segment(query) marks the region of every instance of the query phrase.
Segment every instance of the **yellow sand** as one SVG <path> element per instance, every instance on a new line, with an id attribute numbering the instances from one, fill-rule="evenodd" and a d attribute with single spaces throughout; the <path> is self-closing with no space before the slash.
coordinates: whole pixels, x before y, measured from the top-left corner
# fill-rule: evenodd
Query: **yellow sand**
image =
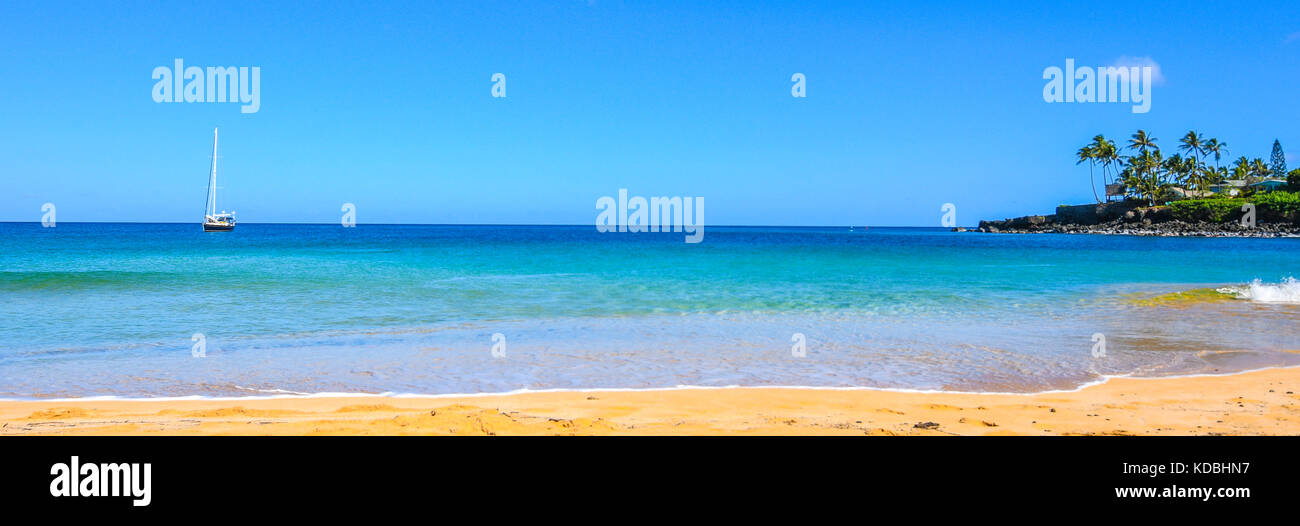
<path id="1" fill-rule="evenodd" d="M 293 398 L 257 400 L 0 402 L 0 434 L 165 435 L 728 435 L 934 435 L 1047 434 L 1186 435 L 1223 434 L 1300 435 L 1300 368 L 1266 370 L 1232 375 L 1153 379 L 1119 379 L 1073 392 L 1030 395 L 932 394 L 861 390 L 787 389 L 699 389 L 627 392 L 561 392 L 451 398 L 399 398 L 377 397 Z"/>

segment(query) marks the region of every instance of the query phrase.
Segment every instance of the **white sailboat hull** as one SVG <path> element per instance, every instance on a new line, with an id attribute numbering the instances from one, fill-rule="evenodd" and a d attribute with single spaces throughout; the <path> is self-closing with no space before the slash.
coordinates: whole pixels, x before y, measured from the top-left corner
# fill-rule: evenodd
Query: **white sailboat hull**
<path id="1" fill-rule="evenodd" d="M 221 232 L 232 231 L 235 225 L 232 223 L 212 223 L 204 222 L 203 226 L 204 232 Z"/>

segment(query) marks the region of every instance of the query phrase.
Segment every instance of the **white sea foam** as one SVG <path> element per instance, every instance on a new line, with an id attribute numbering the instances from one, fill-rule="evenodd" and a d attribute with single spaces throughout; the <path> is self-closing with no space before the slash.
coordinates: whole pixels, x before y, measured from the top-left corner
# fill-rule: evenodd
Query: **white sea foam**
<path id="1" fill-rule="evenodd" d="M 1239 298 L 1261 303 L 1300 304 L 1300 282 L 1292 277 L 1288 277 L 1276 284 L 1263 283 L 1259 278 L 1245 286 L 1227 287 L 1218 289 L 1220 293 L 1232 294 Z"/>
<path id="2" fill-rule="evenodd" d="M 582 393 L 649 392 L 692 390 L 765 389 L 791 389 L 821 391 L 865 391 L 922 394 L 1026 396 L 1073 393 L 1095 386 L 1105 384 L 1114 379 L 1151 380 L 1230 376 L 1268 370 L 1292 368 L 1289 366 L 1269 366 L 1229 372 L 1179 374 L 1164 376 L 1135 376 L 1131 374 L 1109 374 L 1099 375 L 1074 387 L 1027 392 L 950 390 L 852 386 L 768 385 L 726 385 L 722 386 L 680 385 L 669 387 L 624 388 L 575 388 L 530 389 L 524 388 L 499 392 L 453 393 L 440 393 L 430 394 L 386 391 L 379 393 L 349 392 L 325 392 L 290 394 L 294 391 L 287 391 L 277 394 L 249 396 L 217 396 L 199 395 L 144 397 L 135 397 L 110 395 L 60 398 L 0 397 L 0 402 L 77 402 L 100 401 L 152 402 L 169 401 L 243 401 L 283 399 L 330 398 L 414 398 L 421 399 L 499 397 L 526 394 L 549 393 Z"/>

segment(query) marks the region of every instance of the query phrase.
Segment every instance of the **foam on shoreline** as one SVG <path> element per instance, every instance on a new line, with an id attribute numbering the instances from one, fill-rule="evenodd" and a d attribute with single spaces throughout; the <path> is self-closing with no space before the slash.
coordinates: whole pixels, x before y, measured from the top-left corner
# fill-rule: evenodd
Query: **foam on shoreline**
<path id="1" fill-rule="evenodd" d="M 437 394 L 385 392 L 381 393 L 358 393 L 336 392 L 303 393 L 289 392 L 267 395 L 233 396 L 213 396 L 195 395 L 160 397 L 121 397 L 112 395 L 62 398 L 0 398 L 0 402 L 65 402 L 69 403 L 102 401 L 123 402 L 212 401 L 245 401 L 287 399 L 341 398 L 410 399 L 484 398 L 546 393 L 586 393 L 657 392 L 703 390 L 733 390 L 742 389 L 832 391 L 860 391 L 915 394 L 948 395 L 1035 396 L 1049 394 L 1074 393 L 1121 378 L 1135 380 L 1168 380 L 1207 377 L 1224 377 L 1270 370 L 1280 370 L 1296 368 L 1300 366 L 1272 366 L 1222 373 L 1199 373 L 1163 376 L 1101 375 L 1096 380 L 1085 382 L 1074 388 L 1023 392 L 925 390 L 921 389 L 856 386 L 788 386 L 766 385 L 755 386 L 743 385 L 709 386 L 685 385 L 643 388 L 521 389 L 501 392 L 479 393 L 449 393 Z"/>

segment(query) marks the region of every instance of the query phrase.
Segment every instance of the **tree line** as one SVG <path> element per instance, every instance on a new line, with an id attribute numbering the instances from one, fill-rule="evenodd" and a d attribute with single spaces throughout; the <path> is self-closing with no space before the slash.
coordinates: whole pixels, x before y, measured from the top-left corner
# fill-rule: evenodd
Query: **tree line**
<path id="1" fill-rule="evenodd" d="M 1190 131 L 1180 138 L 1174 154 L 1166 156 L 1158 144 L 1158 139 L 1140 128 L 1128 140 L 1126 145 L 1122 147 L 1100 134 L 1095 136 L 1091 142 L 1078 150 L 1076 164 L 1089 163 L 1091 188 L 1098 203 L 1103 201 L 1096 191 L 1095 172 L 1097 167 L 1101 168 L 1104 184 L 1120 183 L 1124 185 L 1124 195 L 1145 199 L 1150 204 L 1166 200 L 1172 187 L 1176 186 L 1207 196 L 1211 188 L 1230 180 L 1242 181 L 1242 192 L 1250 192 L 1252 183 L 1271 178 L 1287 179 L 1293 190 L 1300 190 L 1300 169 L 1288 172 L 1284 154 L 1279 141 L 1275 140 L 1269 163 L 1260 158 L 1249 159 L 1243 155 L 1228 165 L 1222 163 L 1230 155 L 1227 143 L 1214 138 L 1207 139 L 1197 131 Z"/>

